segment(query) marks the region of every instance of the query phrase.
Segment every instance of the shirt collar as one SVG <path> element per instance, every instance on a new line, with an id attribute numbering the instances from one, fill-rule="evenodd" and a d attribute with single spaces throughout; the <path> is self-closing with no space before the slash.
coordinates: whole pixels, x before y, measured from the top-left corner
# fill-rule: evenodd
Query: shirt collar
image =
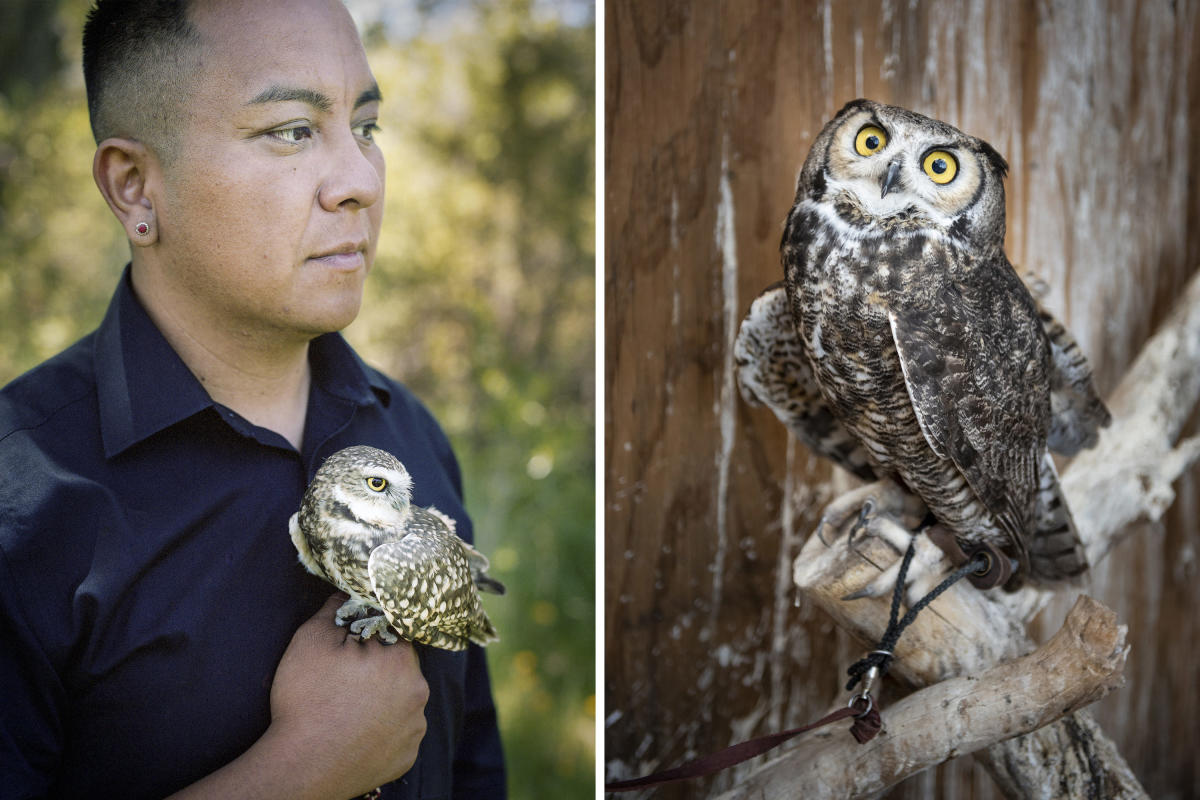
<path id="1" fill-rule="evenodd" d="M 390 404 L 390 391 L 386 382 L 378 372 L 367 367 L 339 333 L 327 333 L 316 338 L 310 344 L 309 357 L 313 380 L 313 384 L 332 394 L 363 407 L 380 401 L 385 407 Z"/>
<path id="2" fill-rule="evenodd" d="M 102 439 L 106 457 L 112 458 L 137 443 L 216 404 L 172 348 L 134 294 L 128 265 L 96 335 L 94 358 Z M 316 338 L 309 347 L 314 386 L 361 406 L 391 400 L 386 384 L 376 372 L 367 368 L 339 333 L 329 333 Z"/>

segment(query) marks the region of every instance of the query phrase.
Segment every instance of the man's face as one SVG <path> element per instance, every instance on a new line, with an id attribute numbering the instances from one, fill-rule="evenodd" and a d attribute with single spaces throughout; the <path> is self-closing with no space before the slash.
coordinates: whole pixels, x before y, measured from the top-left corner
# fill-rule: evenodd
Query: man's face
<path id="1" fill-rule="evenodd" d="M 164 171 L 165 201 L 156 210 L 161 250 L 171 282 L 194 308 L 230 333 L 248 336 L 275 335 L 307 338 L 347 326 L 358 313 L 365 275 L 372 264 L 383 212 L 384 161 L 372 135 L 378 111 L 378 92 L 353 22 L 338 0 L 258 0 L 197 3 L 190 15 L 202 38 L 200 71 L 179 126 L 180 153 Z"/>

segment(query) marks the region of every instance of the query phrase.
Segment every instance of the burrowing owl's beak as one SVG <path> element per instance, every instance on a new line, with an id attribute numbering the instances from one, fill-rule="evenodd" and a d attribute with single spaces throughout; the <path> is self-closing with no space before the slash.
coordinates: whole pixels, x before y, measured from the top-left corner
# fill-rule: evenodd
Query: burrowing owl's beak
<path id="1" fill-rule="evenodd" d="M 897 184 L 899 175 L 900 167 L 899 161 L 894 161 L 889 164 L 887 172 L 882 183 L 881 199 L 885 197 L 892 189 Z"/>

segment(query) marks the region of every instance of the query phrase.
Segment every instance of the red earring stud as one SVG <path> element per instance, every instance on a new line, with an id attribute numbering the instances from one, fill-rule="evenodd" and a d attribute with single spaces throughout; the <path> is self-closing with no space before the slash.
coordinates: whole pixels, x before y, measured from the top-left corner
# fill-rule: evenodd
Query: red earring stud
<path id="1" fill-rule="evenodd" d="M 135 227 L 135 232 L 139 235 L 145 236 L 149 233 L 150 227 L 145 221 L 137 223 Z"/>

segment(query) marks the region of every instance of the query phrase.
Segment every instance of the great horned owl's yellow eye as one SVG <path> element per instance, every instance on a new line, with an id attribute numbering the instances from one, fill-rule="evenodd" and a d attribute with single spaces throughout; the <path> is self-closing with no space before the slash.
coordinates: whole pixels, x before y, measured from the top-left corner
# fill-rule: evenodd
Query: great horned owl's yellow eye
<path id="1" fill-rule="evenodd" d="M 862 156 L 874 155 L 885 147 L 887 143 L 887 133 L 876 125 L 866 125 L 857 133 L 855 141 L 855 148 L 857 153 Z"/>
<path id="2" fill-rule="evenodd" d="M 367 477 L 366 483 L 371 490 L 377 492 L 382 492 L 387 486 L 387 480 L 381 477 L 375 476 Z"/>
<path id="3" fill-rule="evenodd" d="M 957 172 L 957 162 L 954 156 L 948 152 L 940 150 L 934 150 L 927 154 L 922 161 L 923 169 L 930 179 L 939 184 L 946 184 L 953 180 Z"/>

